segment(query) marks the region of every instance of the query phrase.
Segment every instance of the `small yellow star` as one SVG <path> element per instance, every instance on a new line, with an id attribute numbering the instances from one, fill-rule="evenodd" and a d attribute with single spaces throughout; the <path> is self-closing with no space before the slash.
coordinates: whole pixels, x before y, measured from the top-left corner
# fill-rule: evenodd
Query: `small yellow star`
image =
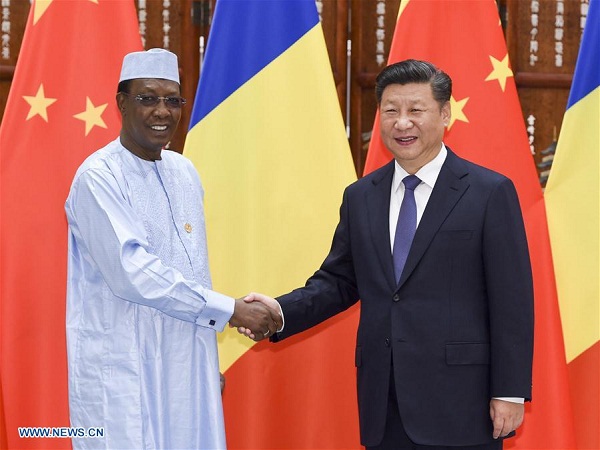
<path id="1" fill-rule="evenodd" d="M 27 116 L 25 120 L 28 120 L 36 115 L 38 115 L 48 123 L 48 119 L 47 108 L 51 105 L 58 100 L 54 98 L 46 98 L 45 96 L 43 84 L 41 83 L 35 96 L 23 96 L 24 99 L 31 107 Z"/>
<path id="2" fill-rule="evenodd" d="M 504 92 L 507 78 L 513 76 L 513 72 L 509 67 L 508 53 L 501 62 L 490 55 L 490 60 L 493 66 L 493 70 L 484 81 L 497 80 L 498 81 L 503 92 Z"/>
<path id="3" fill-rule="evenodd" d="M 104 128 L 108 128 L 101 116 L 107 106 L 107 103 L 99 106 L 95 107 L 89 98 L 90 97 L 86 97 L 86 110 L 73 116 L 74 117 L 85 122 L 85 135 L 87 136 L 91 130 L 94 126 L 98 126 Z"/>
<path id="4" fill-rule="evenodd" d="M 465 114 L 464 115 L 463 109 L 468 101 L 469 97 L 463 99 L 457 102 L 452 95 L 450 101 L 451 111 L 451 119 L 447 127 L 449 131 L 450 130 L 455 121 L 459 120 L 468 123 L 469 121 Z"/>

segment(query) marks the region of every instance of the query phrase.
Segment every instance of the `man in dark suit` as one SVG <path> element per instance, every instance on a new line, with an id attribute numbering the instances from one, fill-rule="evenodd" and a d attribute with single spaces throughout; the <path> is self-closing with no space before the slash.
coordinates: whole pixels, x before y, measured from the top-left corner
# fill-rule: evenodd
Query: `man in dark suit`
<path id="1" fill-rule="evenodd" d="M 441 142 L 450 117 L 451 79 L 429 62 L 409 60 L 388 66 L 378 75 L 376 87 L 382 140 L 395 160 L 349 186 L 345 191 L 331 250 L 320 269 L 302 287 L 275 300 L 261 294 L 251 294 L 246 301 L 261 301 L 283 312 L 285 326 L 270 339 L 275 342 L 311 327 L 361 301 L 361 311 L 356 344 L 356 357 L 361 443 L 371 449 L 502 449 L 502 438 L 512 435 L 523 421 L 524 401 L 530 401 L 533 340 L 533 287 L 526 237 L 519 203 L 513 183 L 504 176 L 464 160 Z M 257 340 L 270 333 L 239 329 Z"/>

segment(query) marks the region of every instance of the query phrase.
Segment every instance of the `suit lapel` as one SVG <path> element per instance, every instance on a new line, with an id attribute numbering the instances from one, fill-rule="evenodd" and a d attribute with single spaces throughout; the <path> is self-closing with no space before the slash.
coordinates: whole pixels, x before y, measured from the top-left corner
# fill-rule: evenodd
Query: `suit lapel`
<path id="1" fill-rule="evenodd" d="M 448 155 L 443 165 L 418 227 L 399 283 L 397 287 L 400 288 L 413 271 L 446 218 L 467 189 L 469 184 L 465 177 L 469 173 L 462 161 L 448 148 Z"/>
<path id="2" fill-rule="evenodd" d="M 365 193 L 369 224 L 372 243 L 385 275 L 391 288 L 394 289 L 396 285 L 393 267 L 393 263 L 391 245 L 389 235 L 389 210 L 392 178 L 394 171 L 394 160 L 390 161 L 381 172 L 379 177 L 373 179 L 371 188 Z"/>

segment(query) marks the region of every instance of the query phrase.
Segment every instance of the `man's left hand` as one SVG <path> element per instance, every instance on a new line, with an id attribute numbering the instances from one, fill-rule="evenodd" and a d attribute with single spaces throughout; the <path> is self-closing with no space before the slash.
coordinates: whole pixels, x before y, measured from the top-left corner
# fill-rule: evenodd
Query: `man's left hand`
<path id="1" fill-rule="evenodd" d="M 522 424 L 524 415 L 524 404 L 505 401 L 497 399 L 492 399 L 490 402 L 490 416 L 493 423 L 493 438 L 496 439 L 500 437 L 504 437 L 514 430 L 515 430 Z"/>

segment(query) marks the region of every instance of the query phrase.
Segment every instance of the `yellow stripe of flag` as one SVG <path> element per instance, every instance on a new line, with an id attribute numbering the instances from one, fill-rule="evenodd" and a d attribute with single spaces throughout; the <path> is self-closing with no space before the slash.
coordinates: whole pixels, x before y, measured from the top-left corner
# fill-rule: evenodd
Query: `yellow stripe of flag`
<path id="1" fill-rule="evenodd" d="M 564 337 L 567 361 L 571 362 L 600 340 L 600 96 L 600 6 L 598 0 L 590 3 L 570 94 L 550 175 L 545 192 L 545 197 Z"/>
<path id="2" fill-rule="evenodd" d="M 343 189 L 356 178 L 334 85 L 320 22 L 226 99 L 189 131 L 185 148 L 186 154 L 198 168 L 205 190 L 205 206 L 211 270 L 215 289 L 233 296 L 241 296 L 251 291 L 265 292 L 271 295 L 282 294 L 302 284 L 318 267 L 327 254 L 338 216 Z M 224 372 L 246 351 L 252 346 L 252 342 L 232 331 L 220 335 L 220 369 Z"/>
<path id="3" fill-rule="evenodd" d="M 600 169 L 600 88 L 598 88 L 570 107 L 565 115 L 554 161 L 545 194 L 556 279 L 565 343 L 567 362 L 571 361 L 590 347 L 600 339 L 600 203 L 599 175 Z"/>

